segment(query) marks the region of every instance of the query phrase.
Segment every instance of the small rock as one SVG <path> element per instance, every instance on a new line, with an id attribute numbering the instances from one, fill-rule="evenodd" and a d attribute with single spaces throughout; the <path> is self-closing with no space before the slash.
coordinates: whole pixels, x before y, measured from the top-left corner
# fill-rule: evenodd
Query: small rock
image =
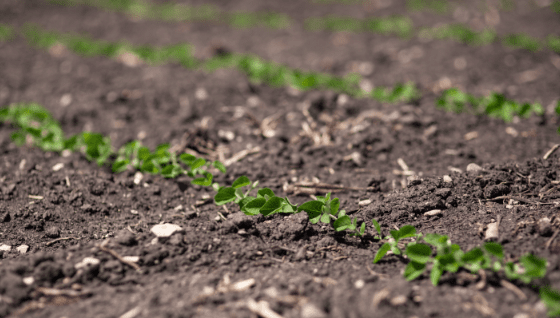
<path id="1" fill-rule="evenodd" d="M 176 232 L 181 231 L 183 230 L 180 226 L 168 223 L 165 224 L 159 224 L 153 227 L 152 226 L 151 232 L 155 234 L 158 238 L 165 238 L 169 237 Z"/>
<path id="2" fill-rule="evenodd" d="M 132 246 L 137 244 L 137 241 L 135 235 L 129 231 L 125 229 L 119 231 L 116 238 L 117 243 L 118 243 L 125 246 Z"/>
<path id="3" fill-rule="evenodd" d="M 296 261 L 300 261 L 305 259 L 306 257 L 307 252 L 306 250 L 306 246 L 303 246 L 297 251 L 294 257 L 295 262 Z"/>
<path id="4" fill-rule="evenodd" d="M 6 223 L 11 221 L 11 217 L 10 213 L 6 211 L 6 212 L 0 214 L 0 222 L 5 223 Z"/>
<path id="5" fill-rule="evenodd" d="M 357 280 L 354 284 L 354 287 L 357 289 L 362 289 L 365 285 L 365 281 L 361 279 Z"/>
<path id="6" fill-rule="evenodd" d="M 307 303 L 301 307 L 301 317 L 304 318 L 322 318 L 327 317 L 326 313 L 315 305 L 311 303 Z"/>
<path id="7" fill-rule="evenodd" d="M 450 183 L 454 180 L 448 175 L 444 175 L 443 177 L 443 181 L 447 183 Z"/>
<path id="8" fill-rule="evenodd" d="M 57 171 L 61 170 L 64 166 L 64 163 L 58 163 L 52 167 L 52 170 L 56 172 Z"/>
<path id="9" fill-rule="evenodd" d="M 334 245 L 336 244 L 336 240 L 333 238 L 329 236 L 327 236 L 317 242 L 316 247 L 319 248 L 323 248 Z"/>
<path id="10" fill-rule="evenodd" d="M 21 245 L 16 248 L 17 251 L 21 254 L 26 254 L 28 252 L 29 248 L 29 246 L 24 244 L 25 245 Z"/>
<path id="11" fill-rule="evenodd" d="M 54 226 L 49 226 L 45 231 L 45 236 L 49 238 L 56 238 L 60 237 L 60 230 L 58 227 Z"/>
<path id="12" fill-rule="evenodd" d="M 435 209 L 424 213 L 425 216 L 432 216 L 439 215 L 443 213 L 442 210 L 439 209 Z"/>
<path id="13" fill-rule="evenodd" d="M 3 244 L 1 245 L 0 246 L 0 251 L 9 252 L 11 250 L 11 246 L 9 245 Z"/>
<path id="14" fill-rule="evenodd" d="M 538 221 L 538 229 L 539 235 L 547 237 L 551 236 L 553 233 L 553 229 L 551 224 L 551 220 L 547 217 L 544 217 Z"/>
<path id="15" fill-rule="evenodd" d="M 137 263 L 138 263 L 140 258 L 137 256 L 124 256 L 123 259 L 124 260 L 128 262 Z"/>
<path id="16" fill-rule="evenodd" d="M 394 297 L 390 300 L 390 304 L 394 306 L 399 306 L 404 305 L 407 301 L 407 297 L 404 295 L 401 295 Z"/>
<path id="17" fill-rule="evenodd" d="M 483 170 L 481 169 L 483 168 L 478 165 L 474 163 L 471 163 L 467 165 L 466 170 L 468 172 L 474 171 L 478 171 Z"/>
<path id="18" fill-rule="evenodd" d="M 183 239 L 183 235 L 180 233 L 174 233 L 171 237 L 169 241 L 169 243 L 173 245 L 178 246 L 182 244 L 183 244 L 184 240 Z"/>
<path id="19" fill-rule="evenodd" d="M 35 279 L 31 276 L 29 277 L 27 277 L 23 278 L 23 282 L 27 285 L 32 285 L 34 283 Z"/>
<path id="20" fill-rule="evenodd" d="M 82 261 L 74 265 L 76 269 L 85 268 L 90 266 L 94 266 L 99 265 L 100 261 L 101 260 L 91 257 L 85 257 Z"/>
<path id="21" fill-rule="evenodd" d="M 499 235 L 498 228 L 498 223 L 496 222 L 494 222 L 487 225 L 487 229 L 485 233 L 485 240 L 492 240 L 497 239 Z"/>

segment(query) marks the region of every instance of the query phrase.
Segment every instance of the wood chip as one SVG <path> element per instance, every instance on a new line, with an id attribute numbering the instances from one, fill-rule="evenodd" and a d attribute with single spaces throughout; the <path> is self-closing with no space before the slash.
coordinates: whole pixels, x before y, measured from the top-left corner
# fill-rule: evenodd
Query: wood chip
<path id="1" fill-rule="evenodd" d="M 425 216 L 432 216 L 439 215 L 443 213 L 442 210 L 439 209 L 435 209 L 424 213 Z"/>
<path id="2" fill-rule="evenodd" d="M 555 144 L 543 157 L 544 160 L 547 160 L 560 146 L 560 144 Z"/>
<path id="3" fill-rule="evenodd" d="M 254 300 L 250 298 L 246 301 L 246 306 L 249 310 L 258 315 L 264 318 L 283 318 L 282 316 L 272 310 L 267 302 L 263 300 L 259 301 L 258 303 Z"/>

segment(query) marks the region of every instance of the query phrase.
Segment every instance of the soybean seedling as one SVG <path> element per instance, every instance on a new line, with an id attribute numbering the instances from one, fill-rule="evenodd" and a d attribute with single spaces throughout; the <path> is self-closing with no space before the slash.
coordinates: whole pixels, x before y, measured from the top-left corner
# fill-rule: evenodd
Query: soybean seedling
<path id="1" fill-rule="evenodd" d="M 258 181 L 252 183 L 247 176 L 241 176 L 234 181 L 231 187 L 220 187 L 214 198 L 216 205 L 222 205 L 231 202 L 235 202 L 246 215 L 258 215 L 269 216 L 278 213 L 297 213 L 304 211 L 308 214 L 310 223 L 314 224 L 321 222 L 327 224 L 332 224 L 336 231 L 342 231 L 347 230 L 351 231 L 351 236 L 362 236 L 365 231 L 365 222 L 358 228 L 356 219 L 353 220 L 347 215 L 345 210 L 339 210 L 340 202 L 338 198 L 331 199 L 331 194 L 329 193 L 324 197 L 320 196 L 315 200 L 306 202 L 299 206 L 292 204 L 287 197 L 284 198 L 276 196 L 274 192 L 268 188 L 262 188 L 257 190 L 256 196 L 249 195 L 258 185 Z M 244 187 L 250 187 L 244 193 L 243 189 Z"/>
<path id="2" fill-rule="evenodd" d="M 397 230 L 391 230 L 390 235 L 385 237 L 384 239 L 389 241 L 382 245 L 380 249 L 376 253 L 373 263 L 376 263 L 380 260 L 390 251 L 396 255 L 402 255 L 402 252 L 399 246 L 399 241 L 405 238 L 415 237 L 419 239 L 420 235 L 416 234 L 416 230 L 414 226 L 410 225 L 406 225 Z M 380 238 L 382 234 L 379 224 L 376 220 L 372 220 L 372 221 Z"/>

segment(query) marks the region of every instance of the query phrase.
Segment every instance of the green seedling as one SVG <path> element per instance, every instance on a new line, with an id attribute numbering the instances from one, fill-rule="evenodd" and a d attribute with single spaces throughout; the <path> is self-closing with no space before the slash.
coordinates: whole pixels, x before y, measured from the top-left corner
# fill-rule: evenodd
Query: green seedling
<path id="1" fill-rule="evenodd" d="M 14 36 L 14 29 L 8 26 L 0 25 L 0 42 L 11 40 Z"/>
<path id="2" fill-rule="evenodd" d="M 547 286 L 539 288 L 539 293 L 541 300 L 546 305 L 548 309 L 548 313 L 547 313 L 549 317 L 560 317 L 560 291 L 554 290 Z"/>
<path id="3" fill-rule="evenodd" d="M 506 122 L 511 122 L 515 116 L 526 118 L 530 117 L 533 113 L 540 116 L 544 115 L 544 109 L 540 103 L 526 103 L 520 104 L 514 101 L 507 100 L 503 94 L 493 93 L 485 97 L 477 97 L 463 92 L 455 88 L 451 88 L 444 91 L 440 97 L 436 102 L 437 107 L 445 109 L 447 111 L 452 111 L 457 113 L 466 112 L 471 112 L 475 114 L 484 114 L 488 116 L 501 119 Z M 471 109 L 467 109 L 467 104 L 471 104 Z"/>
<path id="4" fill-rule="evenodd" d="M 445 13 L 449 11 L 449 2 L 442 0 L 407 0 L 407 6 L 410 11 L 418 11 L 429 10 L 434 11 L 441 14 Z"/>
<path id="5" fill-rule="evenodd" d="M 348 230 L 351 236 L 362 236 L 365 232 L 365 222 L 358 228 L 356 219 L 352 219 L 346 215 L 346 210 L 339 210 L 340 202 L 338 198 L 331 199 L 331 194 L 329 193 L 324 197 L 320 196 L 315 200 L 306 202 L 299 206 L 292 204 L 287 197 L 284 198 L 276 196 L 274 192 L 268 188 L 259 188 L 255 197 L 249 194 L 258 187 L 258 182 L 251 182 L 247 176 L 241 176 L 234 181 L 231 187 L 221 187 L 218 191 L 214 198 L 215 204 L 219 206 L 232 202 L 236 203 L 244 214 L 249 215 L 258 215 L 269 216 L 279 213 L 298 213 L 304 210 L 308 215 L 310 223 L 315 224 L 319 222 L 332 225 L 337 232 Z M 244 191 L 244 187 L 249 187 Z"/>
<path id="6" fill-rule="evenodd" d="M 384 243 L 381 247 L 377 252 L 374 258 L 373 263 L 377 263 L 390 251 L 396 255 L 402 255 L 402 251 L 398 245 L 399 241 L 406 238 L 419 237 L 416 233 L 416 229 L 411 225 L 406 225 L 397 230 L 391 230 L 390 235 L 383 238 L 389 242 Z M 380 237 L 381 235 L 381 230 L 377 221 L 373 220 L 372 221 Z"/>
<path id="7" fill-rule="evenodd" d="M 525 34 L 511 34 L 503 38 L 503 44 L 506 46 L 516 47 L 526 49 L 534 52 L 540 50 L 541 46 L 540 41 L 533 38 Z"/>
<path id="8" fill-rule="evenodd" d="M 394 255 L 405 255 L 410 260 L 403 274 L 407 280 L 412 280 L 423 274 L 428 268 L 428 264 L 432 262 L 430 277 L 432 283 L 435 287 L 445 271 L 456 273 L 460 268 L 464 268 L 476 274 L 481 270 L 491 270 L 497 272 L 503 270 L 507 278 L 511 280 L 517 279 L 527 284 L 534 279 L 543 277 L 546 273 L 546 261 L 530 254 L 520 257 L 519 264 L 504 261 L 504 255 L 502 246 L 494 242 L 486 242 L 482 248 L 477 247 L 465 253 L 457 244 L 452 244 L 446 235 L 432 234 L 416 234 L 416 229 L 410 225 L 406 225 L 397 231 L 392 231 L 390 236 L 384 238 L 389 241 L 384 243 L 377 252 L 373 261 L 375 263 L 382 259 L 388 251 L 392 251 Z M 398 246 L 399 240 L 408 237 L 416 237 L 415 241 L 408 243 L 404 252 Z M 375 220 L 374 225 L 381 237 L 381 232 L 378 224 Z M 436 248 L 436 255 L 434 256 L 430 245 Z M 429 244 L 418 243 L 419 238 Z"/>
<path id="9" fill-rule="evenodd" d="M 350 236 L 362 236 L 365 232 L 365 223 L 362 223 L 360 227 L 357 226 L 357 218 L 352 219 L 347 215 L 345 210 L 339 210 L 340 202 L 338 198 L 331 199 L 331 193 L 327 193 L 325 197 L 320 196 L 315 200 L 306 202 L 297 208 L 297 212 L 304 211 L 308 214 L 309 219 L 312 224 L 315 224 L 319 222 L 327 224 L 332 224 L 334 228 L 337 232 L 347 230 L 351 232 Z"/>
<path id="10" fill-rule="evenodd" d="M 250 196 L 250 194 L 258 185 L 258 181 L 252 182 L 245 176 L 241 176 L 234 181 L 231 187 L 224 187 L 220 188 L 214 199 L 217 206 L 232 202 L 237 203 L 242 211 L 247 215 L 254 215 L 261 214 L 265 216 L 269 216 L 278 213 L 293 213 L 297 212 L 297 206 L 291 204 L 287 197 L 283 198 L 276 196 L 272 190 L 268 188 L 262 188 L 257 191 L 257 196 Z M 246 187 L 250 187 L 244 192 L 242 189 Z"/>

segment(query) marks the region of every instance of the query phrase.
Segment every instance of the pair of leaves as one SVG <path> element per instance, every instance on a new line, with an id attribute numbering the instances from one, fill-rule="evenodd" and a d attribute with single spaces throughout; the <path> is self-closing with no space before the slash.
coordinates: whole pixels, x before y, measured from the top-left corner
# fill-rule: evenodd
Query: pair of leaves
<path id="1" fill-rule="evenodd" d="M 216 205 L 221 205 L 235 201 L 239 205 L 241 210 L 247 215 L 255 215 L 260 214 L 267 216 L 277 213 L 293 213 L 297 211 L 297 206 L 291 204 L 287 198 L 277 197 L 271 189 L 267 188 L 262 188 L 257 191 L 257 197 L 249 196 L 248 193 L 243 193 L 241 188 L 251 185 L 251 181 L 245 176 L 241 176 L 234 181 L 231 187 L 222 187 L 218 192 L 214 198 Z M 258 183 L 256 181 L 251 187 L 250 191 L 256 187 Z"/>
<path id="2" fill-rule="evenodd" d="M 414 226 L 410 225 L 406 225 L 397 230 L 390 230 L 390 236 L 385 237 L 385 239 L 389 239 L 389 242 L 384 243 L 381 247 L 377 252 L 374 258 L 373 263 L 379 262 L 386 254 L 390 250 L 396 255 L 400 255 L 403 253 L 398 246 L 398 242 L 402 239 L 416 236 L 416 230 Z M 379 234 L 381 235 L 380 227 L 377 221 L 372 220 L 374 226 Z"/>

